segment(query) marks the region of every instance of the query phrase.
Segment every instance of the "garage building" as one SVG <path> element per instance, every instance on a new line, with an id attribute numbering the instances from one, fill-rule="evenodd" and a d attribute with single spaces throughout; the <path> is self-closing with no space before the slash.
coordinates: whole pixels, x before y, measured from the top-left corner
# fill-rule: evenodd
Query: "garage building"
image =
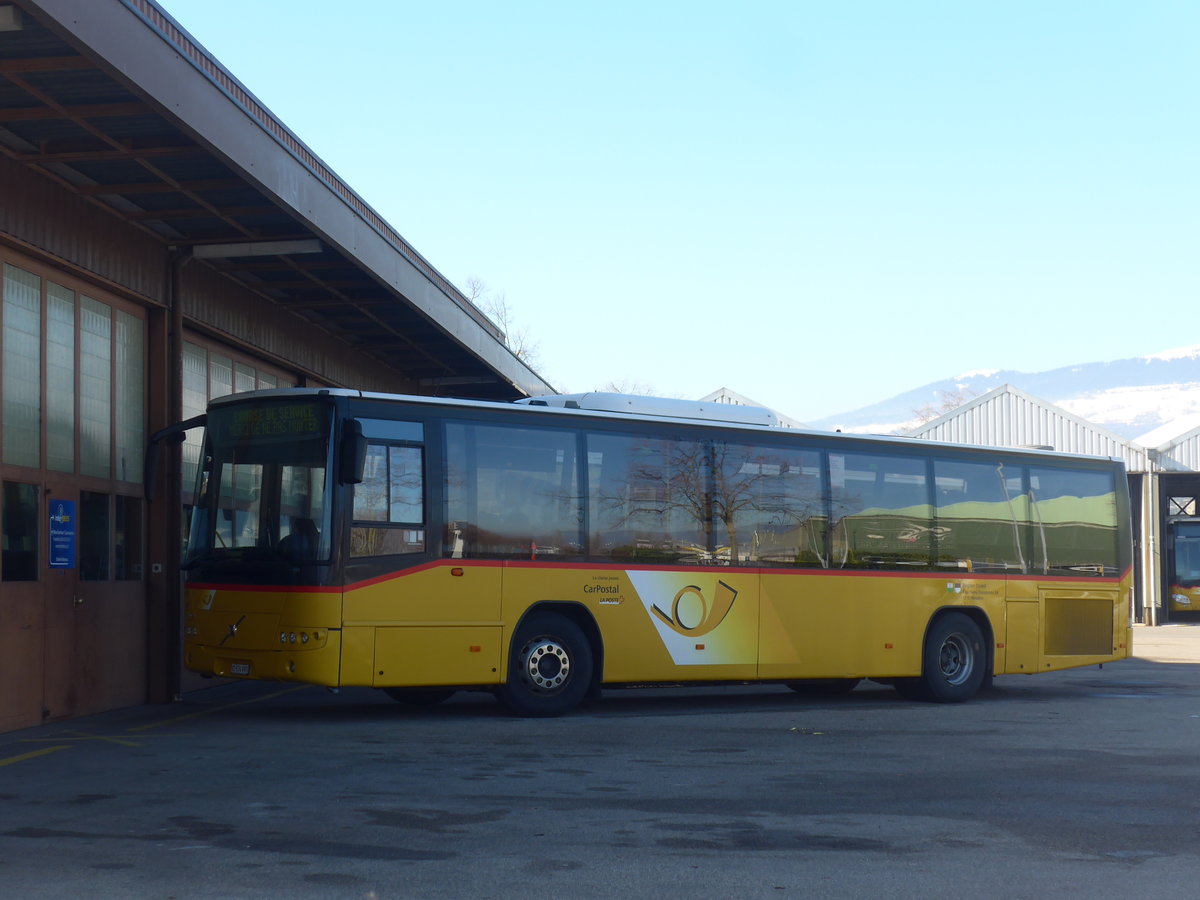
<path id="1" fill-rule="evenodd" d="M 0 323 L 2 330 L 0 457 L 0 731 L 145 702 L 167 701 L 185 686 L 178 661 L 179 562 L 186 461 L 197 445 L 173 446 L 157 475 L 152 503 L 142 487 L 148 436 L 203 410 L 210 397 L 277 385 L 321 386 L 506 400 L 552 390 L 507 349 L 499 329 L 151 0 L 0 0 Z"/>

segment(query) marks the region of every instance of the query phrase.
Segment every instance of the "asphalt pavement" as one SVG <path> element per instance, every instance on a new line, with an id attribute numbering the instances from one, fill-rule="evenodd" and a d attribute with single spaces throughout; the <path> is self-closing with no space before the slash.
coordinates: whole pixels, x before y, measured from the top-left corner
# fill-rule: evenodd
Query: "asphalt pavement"
<path id="1" fill-rule="evenodd" d="M 403 707 L 378 692 L 250 682 L 221 684 L 171 705 L 137 707 L 0 735 L 0 898 L 135 900 L 372 900 L 548 896 L 570 898 L 963 898 L 1195 898 L 1200 880 L 1200 626 L 1136 627 L 1133 659 L 1098 667 L 1003 678 L 972 702 L 956 705 L 913 703 L 872 682 L 836 699 L 798 695 L 777 684 L 615 691 L 561 719 L 512 718 L 489 695 L 464 693 L 435 708 Z"/>

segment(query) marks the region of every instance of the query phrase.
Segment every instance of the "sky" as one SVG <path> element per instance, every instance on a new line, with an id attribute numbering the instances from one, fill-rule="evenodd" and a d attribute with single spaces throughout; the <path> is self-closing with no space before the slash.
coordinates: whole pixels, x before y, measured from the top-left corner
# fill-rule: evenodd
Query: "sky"
<path id="1" fill-rule="evenodd" d="M 1188 0 L 1005 0 L 654 2 L 409 2 L 405 0 L 158 0 L 165 10 L 440 271 L 463 290 L 474 279 L 507 303 L 511 331 L 536 345 L 535 369 L 561 393 L 619 388 L 695 399 L 724 386 L 803 422 L 863 407 L 930 382 L 983 368 L 1039 371 L 1084 362 L 1134 357 L 1200 342 L 1200 256 L 1195 249 L 1200 206 L 1200 5 Z"/>

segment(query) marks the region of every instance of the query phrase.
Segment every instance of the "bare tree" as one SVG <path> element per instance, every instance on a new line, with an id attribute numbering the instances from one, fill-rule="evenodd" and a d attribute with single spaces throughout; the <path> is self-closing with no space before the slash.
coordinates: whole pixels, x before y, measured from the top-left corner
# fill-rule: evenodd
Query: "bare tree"
<path id="1" fill-rule="evenodd" d="M 599 390 L 606 392 L 647 396 L 658 396 L 653 386 L 627 377 L 619 379 L 610 379 Z"/>
<path id="2" fill-rule="evenodd" d="M 647 439 L 628 449 L 628 467 L 614 479 L 598 483 L 595 496 L 611 530 L 629 530 L 633 547 L 640 537 L 650 545 L 649 550 L 671 560 L 692 556 L 737 565 L 752 548 L 753 536 L 747 537 L 743 530 L 753 531 L 772 516 L 798 530 L 811 518 L 811 512 L 793 498 L 784 499 L 778 492 L 786 463 L 783 457 L 756 447 L 718 442 Z"/>
<path id="3" fill-rule="evenodd" d="M 515 356 L 531 368 L 540 366 L 540 344 L 532 338 L 527 328 L 516 325 L 513 313 L 503 292 L 492 291 L 479 277 L 472 276 L 466 279 L 465 285 L 467 298 L 482 311 L 501 330 L 503 342 Z"/>
<path id="4" fill-rule="evenodd" d="M 930 403 L 913 410 L 914 420 L 906 425 L 900 432 L 910 431 L 946 413 L 950 412 L 979 395 L 977 391 L 963 388 L 951 391 L 945 391 L 938 393 L 936 403 Z"/>

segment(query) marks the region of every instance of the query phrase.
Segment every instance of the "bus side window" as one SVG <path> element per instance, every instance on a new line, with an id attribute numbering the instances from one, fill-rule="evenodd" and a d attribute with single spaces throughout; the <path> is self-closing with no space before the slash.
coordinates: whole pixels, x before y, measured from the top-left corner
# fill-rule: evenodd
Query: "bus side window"
<path id="1" fill-rule="evenodd" d="M 589 470 L 589 542 L 591 555 L 605 560 L 688 565 L 727 564 L 732 548 L 715 544 L 709 525 L 713 507 L 711 458 L 707 442 L 657 436 L 593 433 L 587 435 Z"/>
<path id="2" fill-rule="evenodd" d="M 351 530 L 351 557 L 361 557 L 421 552 L 425 550 L 424 504 L 424 452 L 421 446 L 402 445 L 368 442 L 362 481 L 354 486 L 353 523 Z"/>
<path id="3" fill-rule="evenodd" d="M 993 462 L 934 459 L 936 494 L 936 563 L 939 567 L 974 572 L 1026 572 L 1027 540 L 1023 540 L 1025 520 L 1016 518 L 1020 507 L 1022 476 L 1018 467 L 999 467 Z"/>
<path id="4" fill-rule="evenodd" d="M 723 548 L 727 546 L 730 565 L 754 565 L 827 567 L 826 544 L 827 525 L 825 500 L 822 489 L 822 458 L 818 451 L 716 442 L 713 446 L 713 527 Z"/>
<path id="5" fill-rule="evenodd" d="M 1033 499 L 1033 521 L 1037 548 L 1045 558 L 1039 560 L 1042 571 L 1097 576 L 1118 574 L 1118 564 L 1116 496 L 1112 472 L 1106 471 L 1092 472 L 1046 467 L 1030 467 L 1030 492 Z"/>
<path id="6" fill-rule="evenodd" d="M 452 558 L 475 557 L 500 558 L 575 558 L 581 554 L 580 527 L 581 515 L 577 484 L 575 434 L 545 429 L 448 423 L 446 427 L 446 529 L 443 553 Z"/>
<path id="7" fill-rule="evenodd" d="M 829 454 L 833 495 L 832 551 L 834 568 L 928 568 L 931 564 L 932 540 L 932 510 L 924 458 L 868 454 Z"/>

